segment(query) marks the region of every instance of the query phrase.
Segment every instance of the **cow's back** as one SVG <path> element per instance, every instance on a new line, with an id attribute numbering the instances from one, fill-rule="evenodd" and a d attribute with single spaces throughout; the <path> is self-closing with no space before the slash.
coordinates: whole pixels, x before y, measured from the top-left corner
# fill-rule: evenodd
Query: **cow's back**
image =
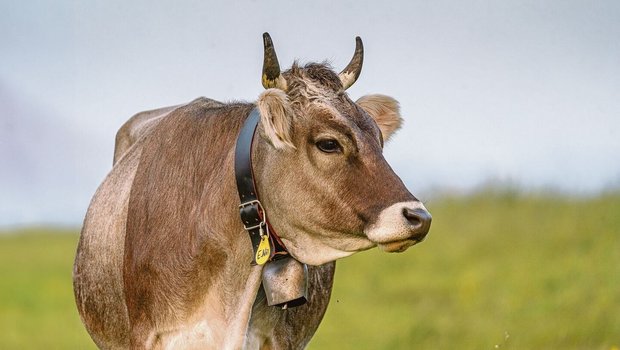
<path id="1" fill-rule="evenodd" d="M 160 121 L 178 108 L 187 105 L 185 104 L 178 105 L 160 108 L 154 110 L 144 111 L 136 114 L 126 121 L 117 132 L 115 139 L 115 144 L 113 164 L 116 164 L 120 159 L 140 138 L 146 134 Z M 188 104 L 199 102 L 206 108 L 213 107 L 221 107 L 225 105 L 221 102 L 204 97 L 199 97 Z"/>

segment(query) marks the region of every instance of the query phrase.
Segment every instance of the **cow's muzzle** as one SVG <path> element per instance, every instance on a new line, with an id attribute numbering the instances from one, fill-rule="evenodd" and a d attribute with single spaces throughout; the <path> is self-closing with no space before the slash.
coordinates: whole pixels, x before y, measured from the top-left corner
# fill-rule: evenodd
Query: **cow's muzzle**
<path id="1" fill-rule="evenodd" d="M 409 201 L 394 204 L 384 209 L 379 215 L 377 220 L 365 230 L 366 236 L 383 250 L 389 252 L 401 252 L 414 245 L 424 240 L 430 229 L 432 218 L 431 214 L 427 211 L 423 204 L 418 201 Z"/>

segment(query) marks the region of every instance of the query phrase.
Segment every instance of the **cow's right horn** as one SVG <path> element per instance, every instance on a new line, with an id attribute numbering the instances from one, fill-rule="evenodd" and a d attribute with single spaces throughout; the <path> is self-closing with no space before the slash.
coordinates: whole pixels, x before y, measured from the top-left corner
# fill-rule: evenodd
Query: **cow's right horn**
<path id="1" fill-rule="evenodd" d="M 277 88 L 286 91 L 287 89 L 287 83 L 285 79 L 281 74 L 279 64 L 273 44 L 270 36 L 266 31 L 263 35 L 264 47 L 264 57 L 262 79 L 262 84 L 266 89 L 271 88 Z"/>
<path id="2" fill-rule="evenodd" d="M 363 59 L 364 53 L 362 39 L 358 36 L 356 39 L 356 46 L 354 54 L 350 62 L 345 69 L 340 72 L 339 75 L 344 90 L 348 89 L 349 87 L 353 85 L 360 75 L 363 63 Z"/>

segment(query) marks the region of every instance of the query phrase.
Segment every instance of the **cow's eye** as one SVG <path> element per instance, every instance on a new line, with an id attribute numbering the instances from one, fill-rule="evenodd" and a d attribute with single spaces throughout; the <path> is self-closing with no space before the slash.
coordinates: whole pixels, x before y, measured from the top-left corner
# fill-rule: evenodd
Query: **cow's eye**
<path id="1" fill-rule="evenodd" d="M 317 142 L 316 143 L 317 148 L 323 152 L 328 153 L 332 153 L 341 152 L 341 147 L 337 140 L 331 139 L 324 139 L 326 140 L 321 140 Z"/>

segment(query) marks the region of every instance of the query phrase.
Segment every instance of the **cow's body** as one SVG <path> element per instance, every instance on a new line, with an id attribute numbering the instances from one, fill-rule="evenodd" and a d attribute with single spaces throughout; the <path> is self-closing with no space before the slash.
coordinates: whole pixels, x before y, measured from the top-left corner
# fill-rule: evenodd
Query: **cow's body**
<path id="1" fill-rule="evenodd" d="M 360 73 L 363 51 L 358 37 L 355 58 L 338 76 L 326 65 L 295 66 L 281 75 L 270 40 L 266 34 L 263 84 L 267 89 L 255 103 L 223 103 L 203 98 L 181 105 L 141 113 L 131 118 L 118 132 L 113 167 L 92 200 L 84 222 L 74 268 L 74 290 L 79 311 L 86 328 L 99 347 L 107 349 L 240 349 L 303 349 L 316 330 L 329 302 L 336 259 L 377 246 L 388 252 L 400 252 L 422 240 L 428 232 L 431 220 L 423 205 L 410 194 L 382 157 L 383 142 L 401 125 L 397 101 L 384 95 L 368 95 L 353 103 L 345 92 Z M 239 130 L 253 108 L 260 110 L 260 120 L 251 148 L 253 176 L 271 227 L 276 230 L 291 256 L 309 265 L 308 303 L 288 310 L 267 306 L 261 279 L 264 265 L 252 265 L 252 245 L 239 217 L 239 202 L 234 173 L 235 143 Z"/>
<path id="2" fill-rule="evenodd" d="M 201 98 L 181 107 L 175 106 L 172 114 L 166 107 L 164 117 L 152 113 L 151 128 L 134 130 L 134 143 L 121 144 L 125 151 L 94 197 L 84 223 L 76 260 L 75 289 L 79 310 L 94 340 L 101 348 L 125 348 L 129 346 L 130 333 L 128 313 L 124 301 L 123 262 L 125 254 L 126 227 L 136 227 L 137 236 L 144 234 L 145 244 L 156 239 L 158 244 L 169 238 L 166 234 L 179 229 L 164 227 L 147 235 L 139 222 L 127 221 L 129 202 L 145 211 L 128 216 L 135 220 L 143 215 L 181 215 L 189 225 L 180 230 L 188 235 L 179 241 L 177 236 L 165 250 L 158 250 L 161 272 L 171 275 L 159 277 L 162 290 L 170 283 L 187 288 L 173 297 L 154 295 L 149 308 L 164 311 L 154 323 L 155 332 L 145 332 L 146 343 L 157 348 L 198 346 L 206 340 L 213 348 L 236 347 L 244 344 L 250 348 L 269 343 L 278 348 L 300 347 L 307 343 L 318 326 L 328 304 L 333 277 L 335 263 L 309 267 L 309 304 L 287 311 L 266 306 L 264 293 L 260 287 L 261 266 L 250 266 L 251 256 L 250 243 L 236 212 L 238 198 L 233 185 L 232 159 L 236 134 L 249 109 L 249 105 L 220 105 L 214 109 L 212 100 Z M 197 161 L 191 168 L 202 170 L 193 184 L 178 184 L 175 174 L 166 174 L 168 183 L 162 186 L 161 202 L 152 205 L 165 205 L 165 200 L 190 186 L 201 197 L 198 202 L 207 204 L 204 208 L 173 209 L 176 213 L 147 213 L 145 209 L 135 204 L 146 196 L 132 191 L 133 181 L 143 181 L 144 169 L 154 166 L 167 168 L 171 160 Z M 192 147 L 171 147 L 170 139 L 176 139 L 205 144 L 204 154 L 185 154 L 178 158 L 178 152 L 188 152 Z M 198 233 L 197 223 L 190 223 L 195 210 L 202 213 L 198 217 L 206 222 L 205 227 L 213 227 Z M 225 267 L 228 254 L 248 263 Z M 177 305 L 193 305 L 192 309 L 179 314 Z M 229 222 L 219 223 L 217 218 L 228 218 Z M 239 315 L 252 316 L 247 330 L 248 320 Z M 204 320 L 222 320 L 213 325 Z M 187 273 L 183 278 L 178 276 L 178 270 Z M 166 135 L 172 125 L 175 133 Z M 240 334 L 231 337 L 233 328 Z M 143 153 L 157 155 L 142 157 Z M 288 334 L 285 338 L 274 334 Z"/>

